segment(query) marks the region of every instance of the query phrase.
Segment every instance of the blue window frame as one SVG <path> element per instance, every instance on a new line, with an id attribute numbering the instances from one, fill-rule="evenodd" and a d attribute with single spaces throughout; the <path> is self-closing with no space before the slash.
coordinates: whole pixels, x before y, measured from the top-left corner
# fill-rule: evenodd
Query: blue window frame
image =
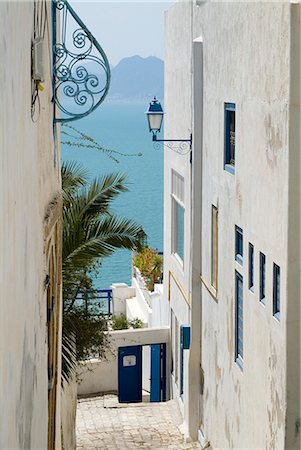
<path id="1" fill-rule="evenodd" d="M 243 367 L 243 278 L 241 274 L 235 271 L 235 360 L 242 370 Z"/>
<path id="2" fill-rule="evenodd" d="M 243 262 L 243 232 L 241 228 L 237 226 L 235 226 L 235 258 L 242 266 Z"/>
<path id="3" fill-rule="evenodd" d="M 280 267 L 276 264 L 274 262 L 273 269 L 273 314 L 276 318 L 280 319 Z"/>
<path id="4" fill-rule="evenodd" d="M 266 274 L 266 258 L 264 254 L 260 252 L 260 262 L 259 260 L 260 266 L 260 290 L 260 302 L 264 304 L 265 304 L 265 294 Z"/>
<path id="5" fill-rule="evenodd" d="M 225 125 L 224 158 L 224 169 L 233 174 L 235 173 L 235 103 L 225 103 L 225 112 L 224 110 L 225 118 Z"/>
<path id="6" fill-rule="evenodd" d="M 250 242 L 249 244 L 249 288 L 252 292 L 254 289 L 254 247 Z"/>

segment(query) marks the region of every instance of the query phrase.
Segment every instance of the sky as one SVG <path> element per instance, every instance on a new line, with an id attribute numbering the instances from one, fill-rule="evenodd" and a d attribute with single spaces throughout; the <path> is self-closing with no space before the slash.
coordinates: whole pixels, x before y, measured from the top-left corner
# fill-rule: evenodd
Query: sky
<path id="1" fill-rule="evenodd" d="M 156 0 L 144 2 L 140 0 L 128 1 L 120 1 L 111 0 L 110 2 L 101 0 L 86 1 L 80 0 L 70 0 L 70 4 L 101 45 L 107 56 L 111 65 L 115 66 L 121 59 L 128 56 L 139 55 L 143 57 L 152 56 L 156 56 L 163 59 L 164 55 L 164 11 L 175 2 L 174 1 L 164 2 Z"/>

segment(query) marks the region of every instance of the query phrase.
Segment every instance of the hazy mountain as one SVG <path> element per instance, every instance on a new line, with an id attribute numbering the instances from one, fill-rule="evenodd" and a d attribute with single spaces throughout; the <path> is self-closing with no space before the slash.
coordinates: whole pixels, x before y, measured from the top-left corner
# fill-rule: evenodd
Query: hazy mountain
<path id="1" fill-rule="evenodd" d="M 109 99 L 132 100 L 134 99 L 151 100 L 155 94 L 159 100 L 163 102 L 164 78 L 164 64 L 162 60 L 156 57 L 151 57 L 143 58 L 139 56 L 133 56 L 122 59 L 116 66 L 111 69 L 111 84 L 108 96 Z"/>

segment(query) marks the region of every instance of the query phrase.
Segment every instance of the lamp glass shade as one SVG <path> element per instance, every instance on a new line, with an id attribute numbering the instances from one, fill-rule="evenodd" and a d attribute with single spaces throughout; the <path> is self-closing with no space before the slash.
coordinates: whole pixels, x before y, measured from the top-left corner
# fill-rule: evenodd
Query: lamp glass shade
<path id="1" fill-rule="evenodd" d="M 150 104 L 150 105 L 146 113 L 147 115 L 149 130 L 155 132 L 160 132 L 162 124 L 164 112 L 160 103 L 155 97 Z"/>

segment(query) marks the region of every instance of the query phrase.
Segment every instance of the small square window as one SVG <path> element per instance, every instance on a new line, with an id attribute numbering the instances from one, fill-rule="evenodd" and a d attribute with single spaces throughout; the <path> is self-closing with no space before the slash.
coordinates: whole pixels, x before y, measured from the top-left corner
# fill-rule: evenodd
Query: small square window
<path id="1" fill-rule="evenodd" d="M 280 267 L 276 264 L 274 262 L 273 271 L 273 314 L 276 318 L 280 319 Z"/>
<path id="2" fill-rule="evenodd" d="M 243 262 L 243 233 L 242 229 L 237 226 L 235 226 L 235 257 L 236 261 L 240 263 L 242 266 Z"/>
<path id="3" fill-rule="evenodd" d="M 266 258 L 264 254 L 260 252 L 260 262 L 259 260 L 260 266 L 260 302 L 264 304 L 265 304 L 265 287 L 266 269 Z"/>
<path id="4" fill-rule="evenodd" d="M 249 244 L 249 288 L 252 292 L 254 289 L 254 247 L 250 242 Z"/>
<path id="5" fill-rule="evenodd" d="M 229 172 L 235 174 L 235 103 L 225 103 L 225 131 L 224 154 L 224 168 Z"/>

